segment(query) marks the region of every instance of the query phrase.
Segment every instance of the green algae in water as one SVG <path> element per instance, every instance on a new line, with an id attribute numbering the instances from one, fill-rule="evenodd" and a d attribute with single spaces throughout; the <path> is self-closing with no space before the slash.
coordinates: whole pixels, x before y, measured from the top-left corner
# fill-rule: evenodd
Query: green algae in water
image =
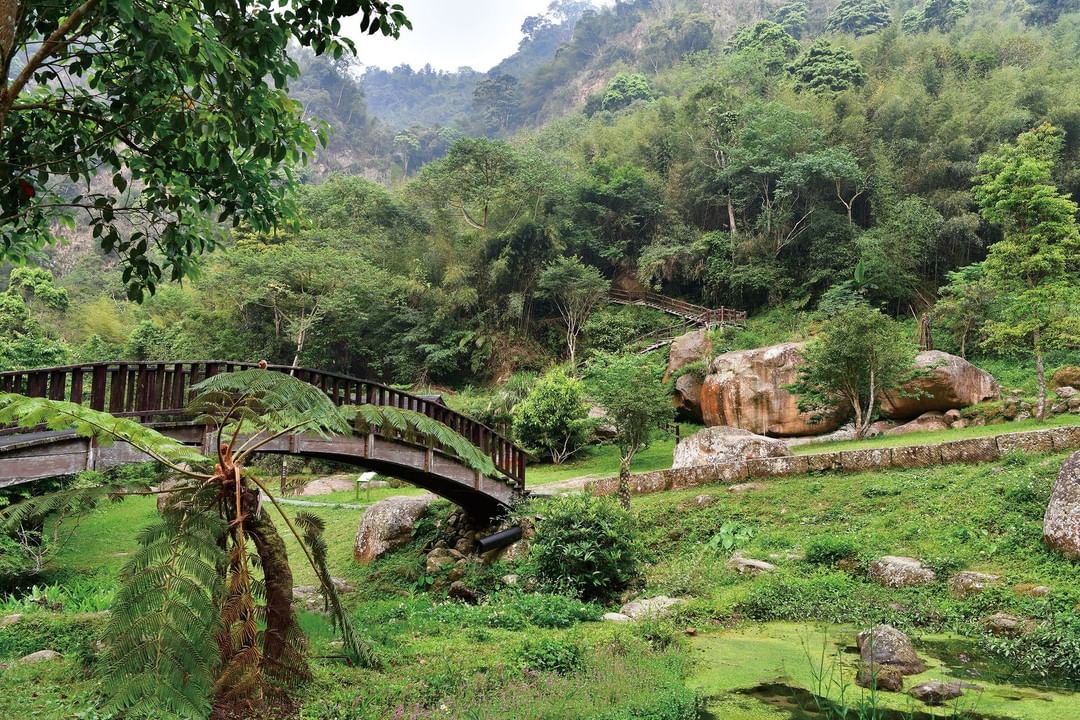
<path id="1" fill-rule="evenodd" d="M 818 706 L 808 688 L 819 688 L 813 672 L 814 664 L 830 663 L 838 669 L 832 691 L 817 691 L 836 699 L 839 687 L 846 687 L 846 706 L 857 705 L 864 692 L 853 684 L 858 661 L 850 642 L 858 630 L 850 626 L 813 626 L 791 623 L 765 623 L 713 635 L 702 635 L 691 641 L 697 667 L 689 683 L 709 698 L 707 719 L 725 720 L 825 720 L 829 715 L 812 710 Z M 960 701 L 966 719 L 1024 720 L 1080 720 L 1080 695 L 1066 689 L 1021 685 L 1001 676 L 1001 663 L 963 663 L 961 653 L 973 658 L 971 645 L 950 636 L 927 636 L 917 647 L 927 666 L 927 672 L 905 679 L 907 688 L 932 679 L 974 681 L 985 688 L 981 691 L 969 691 Z M 882 693 L 878 695 L 879 713 L 876 720 L 916 718 L 941 720 L 955 717 L 952 704 L 932 709 L 903 693 Z M 859 719 L 859 714 L 849 714 L 851 720 Z"/>

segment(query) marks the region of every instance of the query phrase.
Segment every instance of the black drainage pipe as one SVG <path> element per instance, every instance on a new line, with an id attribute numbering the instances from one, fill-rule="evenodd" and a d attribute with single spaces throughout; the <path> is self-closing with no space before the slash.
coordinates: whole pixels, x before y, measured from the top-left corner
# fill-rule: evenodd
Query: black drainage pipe
<path id="1" fill-rule="evenodd" d="M 519 527 L 512 527 L 477 540 L 478 552 L 483 553 L 504 548 L 520 540 L 522 536 L 522 529 Z"/>

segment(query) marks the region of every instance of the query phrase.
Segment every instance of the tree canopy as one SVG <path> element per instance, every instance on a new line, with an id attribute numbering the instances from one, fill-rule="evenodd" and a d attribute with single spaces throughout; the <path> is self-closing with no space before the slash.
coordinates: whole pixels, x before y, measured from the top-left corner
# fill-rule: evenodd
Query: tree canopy
<path id="1" fill-rule="evenodd" d="M 191 274 L 197 255 L 218 246 L 223 222 L 269 230 L 295 214 L 289 191 L 296 178 L 295 166 L 307 159 L 327 130 L 306 120 L 301 105 L 288 96 L 289 82 L 298 75 L 298 64 L 287 54 L 290 41 L 337 58 L 353 49 L 353 42 L 341 34 L 341 20 L 359 13 L 364 32 L 395 36 L 410 25 L 400 6 L 366 0 L 344 3 L 321 0 L 293 0 L 280 7 L 272 1 L 201 0 L 179 4 L 155 0 L 6 2 L 0 21 L 0 259 L 20 261 L 54 240 L 53 222 L 87 224 L 103 250 L 116 254 L 122 263 L 129 298 L 140 299 L 164 278 L 178 280 Z"/>

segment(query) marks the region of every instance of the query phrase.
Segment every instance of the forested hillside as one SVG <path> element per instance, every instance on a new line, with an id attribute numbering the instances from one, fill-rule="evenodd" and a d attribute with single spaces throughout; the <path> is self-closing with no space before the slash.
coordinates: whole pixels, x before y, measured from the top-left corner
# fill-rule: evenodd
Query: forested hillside
<path id="1" fill-rule="evenodd" d="M 990 351 L 979 328 L 997 311 L 979 264 L 1001 231 L 981 216 L 972 188 L 980 156 L 1046 122 L 1055 184 L 1075 196 L 1080 186 L 1080 17 L 1059 4 L 935 0 L 913 7 L 847 0 L 833 8 L 795 3 L 777 7 L 681 2 L 621 3 L 609 11 L 583 14 L 570 41 L 521 82 L 519 113 L 537 128 L 498 139 L 467 139 L 446 128 L 406 141 L 373 120 L 347 69 L 310 59 L 293 94 L 335 131 L 300 195 L 301 224 L 268 234 L 236 230 L 224 249 L 205 257 L 198 277 L 182 286 L 163 286 L 142 305 L 128 304 L 120 269 L 99 252 L 63 252 L 43 260 L 55 277 L 14 282 L 5 302 L 5 367 L 78 358 L 208 356 L 302 362 L 398 382 L 479 383 L 522 369 L 541 370 L 566 354 L 566 329 L 541 278 L 557 258 L 569 255 L 620 286 L 644 286 L 694 302 L 789 318 L 857 292 L 901 320 L 933 309 L 938 346 L 971 354 Z M 646 311 L 600 308 L 582 331 L 584 348 L 617 349 L 665 321 Z M 389 140 L 398 170 L 378 169 L 377 150 Z M 566 103 L 528 83 L 560 88 Z M 571 96 L 584 101 L 561 117 L 540 121 L 572 107 Z M 349 174 L 315 180 L 334 171 L 365 174 L 377 181 Z M 604 48 L 623 48 L 618 59 L 606 58 Z"/>

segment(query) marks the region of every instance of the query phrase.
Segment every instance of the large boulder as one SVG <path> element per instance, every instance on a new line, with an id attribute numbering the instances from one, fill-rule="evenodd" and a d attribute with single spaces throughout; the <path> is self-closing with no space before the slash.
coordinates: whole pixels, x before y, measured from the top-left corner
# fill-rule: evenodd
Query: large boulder
<path id="1" fill-rule="evenodd" d="M 417 497 L 411 496 L 391 497 L 375 503 L 364 513 L 357 534 L 354 549 L 354 557 L 360 564 L 366 564 L 404 545 L 411 539 L 414 526 L 435 498 L 432 494 Z"/>
<path id="2" fill-rule="evenodd" d="M 1075 452 L 1065 461 L 1058 475 L 1045 512 L 1043 533 L 1045 541 L 1049 547 L 1075 559 L 1080 559 L 1080 452 Z"/>
<path id="3" fill-rule="evenodd" d="M 1056 389 L 1064 387 L 1080 388 L 1080 367 L 1074 366 L 1067 366 L 1058 369 L 1051 375 L 1050 386 Z"/>
<path id="4" fill-rule="evenodd" d="M 701 408 L 705 425 L 738 427 L 762 435 L 785 437 L 822 434 L 837 429 L 843 421 L 839 409 L 815 422 L 812 414 L 799 412 L 796 396 L 785 388 L 797 380 L 798 369 L 803 360 L 801 353 L 804 343 L 787 343 L 768 347 L 725 353 L 713 359 L 701 390 Z"/>
<path id="5" fill-rule="evenodd" d="M 728 464 L 756 458 L 779 457 L 791 456 L 791 452 L 783 441 L 761 436 L 739 428 L 731 427 L 709 427 L 681 440 L 675 448 L 673 466 L 674 469 L 716 464 Z"/>
<path id="6" fill-rule="evenodd" d="M 669 359 L 664 378 L 665 383 L 683 368 L 694 363 L 704 361 L 711 355 L 712 347 L 705 330 L 697 330 L 678 337 L 669 346 Z M 699 373 L 687 372 L 676 379 L 674 390 L 673 403 L 676 408 L 692 420 L 699 422 L 703 420 L 700 402 L 702 380 Z"/>
<path id="7" fill-rule="evenodd" d="M 705 360 L 711 353 L 712 347 L 705 330 L 696 330 L 678 337 L 673 340 L 669 348 L 669 359 L 664 378 L 665 382 L 679 370 L 693 363 Z"/>
<path id="8" fill-rule="evenodd" d="M 693 421 L 701 423 L 703 419 L 701 404 L 701 394 L 703 383 L 700 377 L 693 373 L 688 373 L 681 376 L 676 380 L 674 388 L 673 403 L 676 409 Z"/>
<path id="9" fill-rule="evenodd" d="M 960 357 L 939 351 L 923 351 L 916 356 L 915 366 L 929 371 L 925 377 L 918 378 L 903 386 L 900 391 L 887 392 L 881 401 L 881 412 L 887 417 L 901 419 L 914 418 L 930 411 L 944 412 L 951 409 L 961 408 L 1000 397 L 1000 388 L 993 376 Z"/>

